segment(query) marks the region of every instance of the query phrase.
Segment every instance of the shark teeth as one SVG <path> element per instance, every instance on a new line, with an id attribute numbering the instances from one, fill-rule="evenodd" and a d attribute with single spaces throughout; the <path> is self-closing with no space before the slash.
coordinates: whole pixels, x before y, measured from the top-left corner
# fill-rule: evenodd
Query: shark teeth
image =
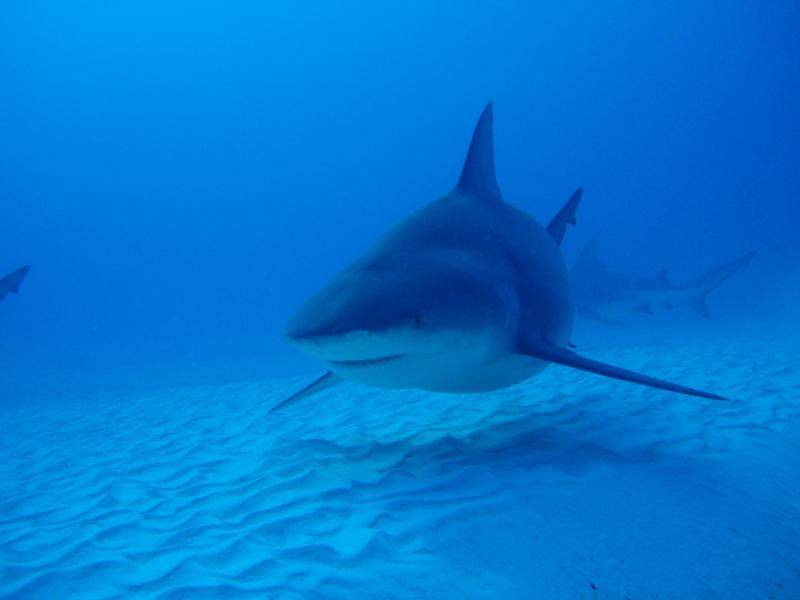
<path id="1" fill-rule="evenodd" d="M 360 360 L 349 360 L 331 361 L 332 363 L 343 366 L 352 367 L 371 366 L 387 362 L 406 356 L 405 354 L 396 354 L 398 355 L 393 355 Z"/>

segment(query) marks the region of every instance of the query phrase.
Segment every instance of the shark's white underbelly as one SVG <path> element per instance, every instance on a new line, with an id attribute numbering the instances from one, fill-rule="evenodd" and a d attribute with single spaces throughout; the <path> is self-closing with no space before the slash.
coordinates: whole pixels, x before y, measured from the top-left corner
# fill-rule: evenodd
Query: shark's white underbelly
<path id="1" fill-rule="evenodd" d="M 341 362 L 330 362 L 329 367 L 334 374 L 346 380 L 377 387 L 393 389 L 415 388 L 439 392 L 458 393 L 485 392 L 504 388 L 528 379 L 543 370 L 549 363 L 519 354 L 506 354 L 487 361 L 463 360 L 464 356 L 433 354 L 416 354 L 392 357 L 377 361 Z"/>

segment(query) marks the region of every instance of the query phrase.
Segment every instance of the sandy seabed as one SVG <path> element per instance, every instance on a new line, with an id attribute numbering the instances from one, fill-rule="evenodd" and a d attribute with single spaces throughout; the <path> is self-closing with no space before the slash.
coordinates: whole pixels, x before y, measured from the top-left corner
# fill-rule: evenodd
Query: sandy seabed
<path id="1" fill-rule="evenodd" d="M 466 598 L 470 599 L 591 598 L 800 598 L 800 348 L 749 342 L 587 350 L 586 355 L 733 397 L 728 403 L 681 396 L 554 367 L 528 382 L 496 393 L 467 396 L 381 391 L 348 384 L 268 416 L 267 409 L 308 380 L 270 381 L 111 397 L 67 398 L 3 405 L 0 430 L 0 598 L 70 599 L 119 598 Z"/>

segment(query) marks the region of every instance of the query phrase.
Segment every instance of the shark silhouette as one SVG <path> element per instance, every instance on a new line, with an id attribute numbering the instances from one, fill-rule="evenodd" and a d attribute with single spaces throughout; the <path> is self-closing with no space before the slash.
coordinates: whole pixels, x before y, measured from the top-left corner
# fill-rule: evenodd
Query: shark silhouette
<path id="1" fill-rule="evenodd" d="M 8 293 L 18 294 L 20 285 L 27 275 L 30 269 L 30 266 L 24 266 L 17 269 L 11 273 L 0 279 L 0 301 L 4 300 Z"/>
<path id="2" fill-rule="evenodd" d="M 601 261 L 598 240 L 591 240 L 581 253 L 572 270 L 572 277 L 577 315 L 594 320 L 614 324 L 623 324 L 606 316 L 602 311 L 609 306 L 625 306 L 634 314 L 652 314 L 654 305 L 670 309 L 678 303 L 686 303 L 703 318 L 711 318 L 705 301 L 708 294 L 733 276 L 736 272 L 750 264 L 755 252 L 749 252 L 727 263 L 714 268 L 683 284 L 675 284 L 669 278 L 665 269 L 650 276 L 645 276 L 609 271 Z"/>
<path id="3" fill-rule="evenodd" d="M 330 371 L 271 409 L 273 411 L 335 385 L 343 379 L 383 388 L 417 388 L 440 392 L 469 393 L 505 388 L 534 376 L 551 363 L 684 394 L 716 399 L 723 397 L 582 357 L 568 347 L 575 313 L 568 272 L 559 247 L 567 225 L 573 223 L 581 195 L 579 189 L 546 229 L 524 212 L 505 202 L 496 181 L 493 142 L 493 110 L 490 102 L 479 118 L 457 186 L 443 197 L 423 207 L 388 231 L 375 245 L 310 298 L 290 320 L 284 333 L 289 342 L 305 353 L 325 361 Z"/>

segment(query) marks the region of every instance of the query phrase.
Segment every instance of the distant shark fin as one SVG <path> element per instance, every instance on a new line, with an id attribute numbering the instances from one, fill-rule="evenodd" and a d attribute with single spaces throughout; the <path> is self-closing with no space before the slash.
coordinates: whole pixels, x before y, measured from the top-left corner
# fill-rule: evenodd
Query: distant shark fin
<path id="1" fill-rule="evenodd" d="M 582 197 L 583 192 L 583 188 L 578 188 L 548 225 L 546 229 L 559 247 L 565 235 L 567 225 L 576 225 L 576 211 Z"/>
<path id="2" fill-rule="evenodd" d="M 703 318 L 709 320 L 711 319 L 711 316 L 707 306 L 706 301 L 705 295 L 699 296 L 693 296 L 688 298 L 688 303 L 691 308 L 699 315 Z"/>
<path id="3" fill-rule="evenodd" d="M 518 351 L 535 358 L 608 377 L 678 393 L 717 400 L 728 400 L 721 396 L 652 377 L 584 357 L 568 349 L 540 342 L 528 342 Z"/>
<path id="4" fill-rule="evenodd" d="M 3 294 L 10 292 L 15 294 L 19 294 L 19 287 L 21 283 L 25 278 L 30 270 L 30 267 L 26 265 L 17 269 L 8 275 L 0 279 L 0 289 L 3 289 Z"/>
<path id="5" fill-rule="evenodd" d="M 501 194 L 496 181 L 493 136 L 493 106 L 491 102 L 485 107 L 476 126 L 463 168 L 456 189 L 466 194 L 501 201 Z"/>
<path id="6" fill-rule="evenodd" d="M 327 372 L 313 382 L 271 408 L 268 412 L 272 413 L 279 409 L 283 408 L 298 401 L 326 390 L 340 383 L 342 380 L 331 372 Z"/>
<path id="7" fill-rule="evenodd" d="M 599 243 L 598 239 L 592 239 L 584 248 L 578 258 L 573 268 L 578 271 L 605 271 L 605 267 L 601 259 Z"/>
<path id="8" fill-rule="evenodd" d="M 710 319 L 710 315 L 706 303 L 706 298 L 708 294 L 730 278 L 739 270 L 749 265 L 756 252 L 752 251 L 730 262 L 710 270 L 691 281 L 685 286 L 688 290 L 688 303 L 699 315 L 706 319 Z"/>

